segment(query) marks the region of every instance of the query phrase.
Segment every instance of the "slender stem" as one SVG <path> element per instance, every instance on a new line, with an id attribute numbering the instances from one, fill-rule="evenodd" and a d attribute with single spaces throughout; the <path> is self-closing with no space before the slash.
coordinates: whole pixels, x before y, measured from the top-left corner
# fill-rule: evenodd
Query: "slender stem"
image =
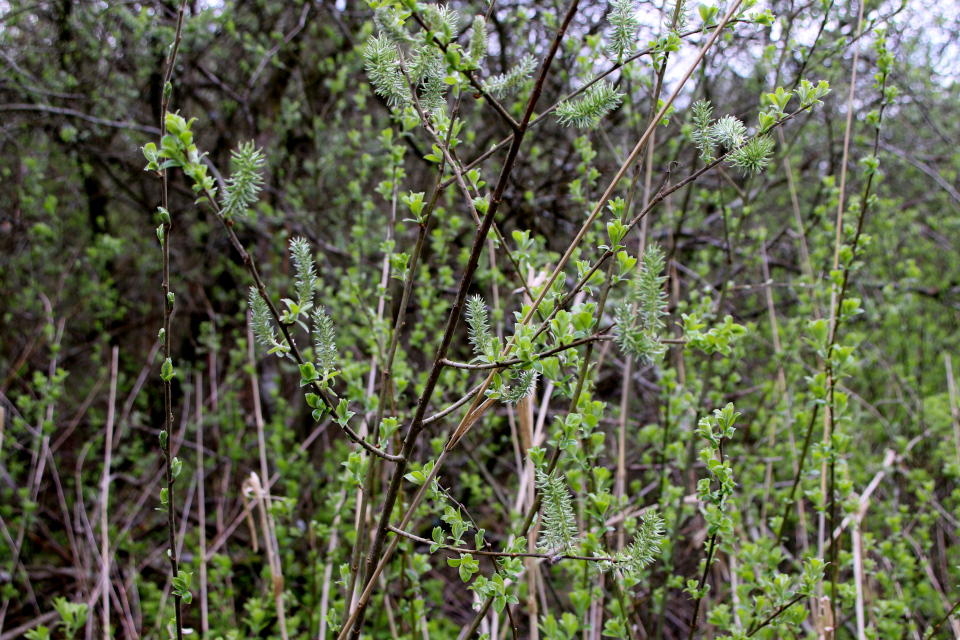
<path id="1" fill-rule="evenodd" d="M 621 561 L 612 557 L 595 556 L 591 557 L 566 554 L 547 554 L 524 552 L 513 553 L 489 551 L 457 547 L 445 544 L 439 544 L 440 548 L 454 552 L 459 553 L 493 557 L 514 558 L 532 558 L 545 559 L 554 562 L 565 559 L 592 562 L 606 562 L 617 563 Z M 392 525 L 388 525 L 389 531 L 411 540 L 429 545 L 436 545 L 434 541 L 414 535 Z"/>
<path id="2" fill-rule="evenodd" d="M 109 536 L 109 520 L 108 515 L 110 479 L 114 433 L 115 411 L 117 384 L 119 347 L 115 345 L 112 349 L 110 390 L 106 428 L 105 457 L 101 491 L 102 495 L 101 520 L 101 559 L 104 584 L 109 585 L 111 569 L 111 560 Z M 103 634 L 104 640 L 110 640 L 110 588 L 104 588 L 103 593 Z"/>
<path id="3" fill-rule="evenodd" d="M 279 545 L 276 538 L 271 496 L 269 490 L 262 487 L 261 480 L 252 473 L 250 480 L 254 487 L 261 514 L 264 542 L 266 548 L 272 583 L 275 607 L 282 640 L 288 640 L 285 609 L 283 602 L 284 581 L 279 558 Z M 250 379 L 259 456 L 260 477 L 264 483 L 269 481 L 269 473 L 266 449 L 265 425 L 262 413 L 254 347 L 255 342 L 251 321 L 247 321 L 247 339 L 248 359 L 250 367 Z"/>
<path id="4" fill-rule="evenodd" d="M 868 176 L 860 204 L 856 231 L 852 243 L 852 257 L 850 261 L 843 269 L 842 284 L 836 297 L 832 299 L 831 314 L 835 313 L 835 309 L 841 309 L 848 288 L 850 276 L 850 269 L 858 257 L 860 249 L 859 243 L 861 238 L 874 177 L 874 172 Z M 813 428 L 820 405 L 816 404 L 813 408 L 805 437 L 804 445 L 788 498 L 785 504 L 777 540 L 782 540 L 785 530 L 785 525 L 788 511 L 801 478 L 805 460 L 809 447 Z M 837 331 L 831 329 L 826 352 L 825 365 L 832 381 L 832 369 L 830 363 L 837 336 Z M 879 141 L 880 125 L 886 105 L 886 101 L 880 106 L 874 137 L 873 157 L 876 158 L 879 150 Z M 881 87 L 881 94 L 885 89 L 886 79 L 885 77 Z"/>
<path id="5" fill-rule="evenodd" d="M 206 517 L 204 467 L 203 422 L 203 377 L 202 372 L 198 371 L 196 380 L 195 397 L 196 425 L 197 482 L 198 520 L 200 591 L 201 630 L 204 635 L 209 631 L 208 593 L 206 547 Z"/>
<path id="6" fill-rule="evenodd" d="M 789 602 L 784 604 L 762 622 L 750 631 L 747 635 L 748 638 L 754 636 L 758 631 L 774 622 L 784 611 L 804 598 L 807 594 L 802 594 L 795 597 Z"/>
<path id="7" fill-rule="evenodd" d="M 240 255 L 243 262 L 254 281 L 257 292 L 267 305 L 272 318 L 279 327 L 286 343 L 290 348 L 290 353 L 299 366 L 306 362 L 290 333 L 289 326 L 280 320 L 281 316 L 275 305 L 267 292 L 266 287 L 258 271 L 255 260 L 242 244 L 233 229 L 233 221 L 225 218 L 221 209 L 217 204 L 211 192 L 205 190 L 204 194 L 208 203 L 217 215 L 228 236 L 231 243 Z M 400 460 L 400 456 L 388 454 L 367 441 L 353 430 L 349 425 L 345 424 L 340 427 L 352 440 L 368 451 L 386 460 L 396 462 Z M 311 387 L 329 409 L 334 409 L 335 405 L 329 395 L 320 385 L 318 381 L 313 381 Z"/>
<path id="8" fill-rule="evenodd" d="M 426 209 L 424 221 L 419 225 L 419 231 L 402 295 L 399 310 L 392 333 L 391 341 L 381 373 L 381 384 L 376 417 L 371 431 L 373 440 L 378 440 L 379 427 L 384 417 L 387 394 L 392 378 L 392 369 L 409 298 L 415 279 L 416 271 L 431 214 L 436 205 L 440 191 L 435 183 L 433 194 Z M 351 572 L 347 590 L 348 596 L 345 605 L 345 617 L 349 612 L 359 570 L 360 560 L 366 534 L 366 510 L 375 477 L 375 463 L 371 458 L 365 478 L 359 508 L 361 527 L 354 544 L 352 555 Z M 442 162 L 437 181 L 443 176 Z"/>
<path id="9" fill-rule="evenodd" d="M 702 591 L 704 587 L 714 551 L 718 534 L 714 533 L 711 537 L 703 571 L 698 584 L 698 591 Z M 695 601 L 688 636 L 688 640 L 692 640 L 694 633 L 698 626 L 699 612 L 702 600 L 702 597 L 698 595 Z"/>
<path id="10" fill-rule="evenodd" d="M 167 493 L 168 549 L 167 553 L 173 577 L 177 576 L 179 571 L 177 554 L 174 481 L 171 450 L 174 421 L 172 410 L 172 392 L 170 380 L 163 380 L 166 445 L 163 449 L 165 460 L 165 475 Z M 163 275 L 162 285 L 164 317 L 163 328 L 164 332 L 163 349 L 165 361 L 171 359 L 171 318 L 174 308 L 170 287 L 170 257 L 169 253 L 171 222 L 164 222 L 162 237 Z M 170 83 L 182 37 L 182 30 L 186 0 L 182 0 L 178 14 L 175 36 L 165 74 L 160 119 L 160 128 L 161 140 L 166 133 L 166 126 L 165 122 L 172 90 Z M 176 640 L 183 640 L 183 631 L 181 605 L 181 596 L 175 595 L 174 600 Z M 162 191 L 161 196 L 161 205 L 165 211 L 169 211 L 168 189 L 168 173 L 164 168 L 161 172 Z"/>
<path id="11" fill-rule="evenodd" d="M 425 426 L 433 423 L 452 413 L 463 406 L 478 394 L 482 389 L 484 385 L 481 383 L 472 389 L 463 397 L 445 409 L 423 420 Z"/>
<path id="12" fill-rule="evenodd" d="M 931 630 L 931 632 L 927 635 L 925 640 L 932 640 L 936 633 L 942 625 L 948 621 L 950 617 L 954 615 L 960 608 L 960 599 L 957 602 Z"/>
<path id="13" fill-rule="evenodd" d="M 549 349 L 535 355 L 535 359 L 542 359 L 588 343 L 600 341 L 605 341 L 614 340 L 613 336 L 602 335 L 605 329 L 594 335 L 572 341 L 563 345 Z M 443 359 L 442 363 L 446 366 L 468 370 L 483 370 L 500 369 L 519 364 L 523 361 L 518 358 L 515 358 L 493 363 L 477 364 L 462 363 L 451 361 L 447 359 Z"/>

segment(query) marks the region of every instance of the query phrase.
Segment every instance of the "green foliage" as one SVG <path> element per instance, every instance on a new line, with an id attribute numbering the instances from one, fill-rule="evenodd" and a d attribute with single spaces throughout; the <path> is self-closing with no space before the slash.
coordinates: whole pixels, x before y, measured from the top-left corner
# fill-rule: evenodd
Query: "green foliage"
<path id="1" fill-rule="evenodd" d="M 557 111 L 560 123 L 567 125 L 572 124 L 578 128 L 591 128 L 597 125 L 600 120 L 622 103 L 623 95 L 614 87 L 608 83 L 601 81 L 587 89 L 582 96 L 574 101 L 566 101 L 560 104 Z"/>
<path id="2" fill-rule="evenodd" d="M 467 56 L 472 65 L 477 66 L 482 63 L 487 54 L 488 48 L 488 36 L 486 30 L 486 22 L 484 16 L 478 15 L 474 17 Z"/>
<path id="3" fill-rule="evenodd" d="M 760 173 L 769 165 L 774 143 L 772 139 L 766 136 L 752 138 L 729 155 L 730 163 L 744 173 Z"/>
<path id="4" fill-rule="evenodd" d="M 469 327 L 469 338 L 475 356 L 479 359 L 484 359 L 493 362 L 499 354 L 494 339 L 491 335 L 487 307 L 480 295 L 474 295 L 467 302 L 466 316 Z"/>
<path id="5" fill-rule="evenodd" d="M 177 575 L 172 580 L 172 592 L 174 596 L 180 598 L 184 604 L 190 604 L 192 601 L 192 594 L 189 589 L 192 577 L 192 573 L 187 573 L 183 571 L 179 571 Z"/>
<path id="6" fill-rule="evenodd" d="M 86 623 L 89 612 L 89 606 L 85 603 L 69 602 L 66 598 L 59 597 L 54 599 L 53 604 L 54 609 L 60 617 L 55 626 L 62 627 L 62 632 L 65 637 L 69 639 L 75 638 Z"/>
<path id="7" fill-rule="evenodd" d="M 296 238 L 290 241 L 290 252 L 296 268 L 297 274 L 296 286 L 297 298 L 296 311 L 291 312 L 294 318 L 301 313 L 306 313 L 312 308 L 317 278 L 314 260 L 308 244 L 304 238 Z"/>
<path id="8" fill-rule="evenodd" d="M 607 47 L 608 55 L 618 63 L 622 63 L 624 59 L 633 53 L 636 43 L 640 22 L 637 15 L 638 9 L 636 0 L 613 0 L 608 18 L 610 24 L 605 35 L 608 42 Z"/>
<path id="9" fill-rule="evenodd" d="M 246 214 L 250 204 L 256 202 L 263 185 L 262 169 L 265 163 L 265 158 L 262 152 L 251 141 L 245 144 L 241 143 L 232 154 L 234 170 L 228 179 L 222 195 L 221 208 L 222 215 L 227 219 Z"/>
<path id="10" fill-rule="evenodd" d="M 728 115 L 721 118 L 712 125 L 710 134 L 713 144 L 731 150 L 739 149 L 745 142 L 747 138 L 747 131 L 745 126 L 738 118 Z"/>
<path id="11" fill-rule="evenodd" d="M 785 12 L 774 3 L 743 2 L 669 106 L 665 103 L 726 9 L 671 4 L 650 13 L 631 0 L 580 4 L 562 31 L 568 4 L 473 5 L 376 0 L 368 8 L 268 3 L 188 4 L 179 31 L 176 12 L 140 4 L 11 2 L 0 32 L 6 67 L 0 87 L 5 153 L 0 155 L 0 400 L 0 516 L 15 545 L 0 545 L 2 634 L 53 610 L 61 621 L 30 630 L 27 638 L 132 637 L 174 637 L 183 626 L 212 638 L 337 638 L 362 590 L 372 539 L 397 548 L 374 583 L 360 634 L 452 640 L 462 633 L 470 603 L 490 632 L 512 619 L 519 637 L 538 622 L 544 640 L 650 636 L 802 639 L 823 622 L 811 596 L 830 596 L 837 640 L 858 637 L 857 597 L 865 597 L 865 638 L 924 637 L 946 613 L 960 558 L 944 514 L 957 513 L 960 476 L 946 354 L 957 377 L 958 231 L 955 190 L 958 104 L 942 54 L 945 7 L 872 4 L 860 37 L 841 5 L 816 4 Z M 110 621 L 91 603 L 102 541 L 113 555 Z M 531 79 L 562 32 L 537 104 L 529 104 Z M 652 143 L 628 162 L 629 153 L 663 106 Z M 280 360 L 248 350 L 247 310 L 256 340 Z M 861 47 L 850 113 L 852 47 Z M 156 552 L 183 548 L 174 571 Z M 858 566 L 850 553 L 853 524 L 860 523 Z M 109 471 L 104 457 L 111 414 L 114 440 Z M 641 34 L 652 50 L 633 61 Z"/>
<path id="12" fill-rule="evenodd" d="M 399 54 L 396 45 L 386 35 L 382 34 L 369 40 L 364 50 L 365 67 L 368 75 L 378 95 L 386 99 L 388 105 L 401 107 L 411 103 L 411 97 L 409 84 L 402 71 Z"/>
<path id="13" fill-rule="evenodd" d="M 277 353 L 280 358 L 286 355 L 290 349 L 288 345 L 278 342 L 273 319 L 268 304 L 254 287 L 250 287 L 248 301 L 251 314 L 251 326 L 255 337 L 260 344 L 269 348 L 268 353 Z"/>
<path id="14" fill-rule="evenodd" d="M 484 83 L 484 89 L 496 98 L 503 98 L 519 90 L 526 82 L 530 75 L 536 67 L 536 61 L 534 57 L 529 55 L 524 55 L 509 71 L 492 78 Z"/>
<path id="15" fill-rule="evenodd" d="M 665 531 L 665 522 L 657 512 L 651 512 L 645 514 L 630 546 L 623 551 L 618 558 L 623 562 L 622 568 L 624 572 L 636 573 L 652 563 L 660 551 Z"/>
<path id="16" fill-rule="evenodd" d="M 715 158 L 715 143 L 712 127 L 712 116 L 713 110 L 709 101 L 705 100 L 700 100 L 693 105 L 693 109 L 694 129 L 692 137 L 698 148 L 701 152 L 701 159 L 705 162 L 712 162 Z"/>
<path id="17" fill-rule="evenodd" d="M 537 487 L 543 496 L 543 506 L 540 537 L 537 548 L 548 551 L 554 551 L 558 550 L 562 553 L 571 552 L 578 538 L 578 533 L 572 503 L 567 485 L 562 476 L 556 475 L 549 475 L 538 468 L 537 473 Z"/>
<path id="18" fill-rule="evenodd" d="M 666 314 L 666 293 L 662 290 L 667 279 L 663 274 L 665 257 L 658 245 L 650 245 L 644 253 L 642 267 L 637 271 L 632 292 L 617 308 L 614 329 L 614 333 L 618 345 L 623 352 L 647 363 L 658 362 L 665 352 L 665 346 L 661 343 L 659 335 L 665 325 L 662 319 Z"/>
<path id="19" fill-rule="evenodd" d="M 315 355 L 318 366 L 325 374 L 335 370 L 338 360 L 338 353 L 335 341 L 335 333 L 331 319 L 323 307 L 318 307 L 313 314 L 314 326 L 313 330 L 315 349 Z"/>

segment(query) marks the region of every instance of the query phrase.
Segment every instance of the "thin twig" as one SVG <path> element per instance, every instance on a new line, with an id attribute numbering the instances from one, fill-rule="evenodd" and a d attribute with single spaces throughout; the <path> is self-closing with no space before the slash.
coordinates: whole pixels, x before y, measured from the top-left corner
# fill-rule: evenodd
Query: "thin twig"
<path id="1" fill-rule="evenodd" d="M 113 346 L 111 361 L 111 374 L 106 431 L 104 467 L 102 475 L 100 520 L 101 534 L 101 560 L 103 580 L 110 581 L 111 561 L 109 535 L 109 520 L 108 516 L 110 477 L 112 458 L 117 383 L 119 346 Z M 104 589 L 103 598 L 103 640 L 110 640 L 110 604 L 109 591 Z"/>
<path id="2" fill-rule="evenodd" d="M 198 497 L 198 528 L 199 550 L 201 631 L 204 636 L 209 632 L 206 538 L 206 519 L 204 481 L 203 412 L 203 389 L 202 385 L 203 377 L 202 372 L 198 371 L 196 375 L 195 403 L 196 419 L 196 454 Z"/>
<path id="3" fill-rule="evenodd" d="M 592 557 L 564 554 L 549 554 L 525 552 L 500 552 L 462 548 L 440 543 L 439 548 L 458 553 L 492 557 L 517 558 L 532 558 L 549 560 L 555 562 L 565 559 L 593 562 L 603 562 L 618 563 L 622 561 L 612 557 L 597 556 Z M 438 543 L 409 533 L 391 525 L 387 525 L 390 531 L 403 537 L 423 544 L 434 545 Z"/>

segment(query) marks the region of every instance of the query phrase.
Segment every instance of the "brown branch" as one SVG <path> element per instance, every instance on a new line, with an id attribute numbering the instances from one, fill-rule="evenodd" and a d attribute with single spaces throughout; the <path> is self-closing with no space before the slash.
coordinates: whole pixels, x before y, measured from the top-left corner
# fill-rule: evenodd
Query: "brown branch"
<path id="1" fill-rule="evenodd" d="M 610 557 L 591 557 L 563 554 L 548 554 L 525 552 L 499 552 L 461 548 L 432 541 L 406 532 L 389 524 L 388 529 L 392 532 L 408 539 L 428 545 L 438 544 L 440 548 L 458 553 L 492 557 L 517 558 L 530 558 L 545 559 L 554 562 L 565 559 L 595 562 L 604 562 L 619 563 L 624 561 Z"/>
<path id="2" fill-rule="evenodd" d="M 534 359 L 538 359 L 545 358 L 582 345 L 598 341 L 605 341 L 614 340 L 613 336 L 602 335 L 598 333 L 594 335 L 576 340 L 561 346 L 555 347 L 534 355 Z M 471 370 L 478 370 L 501 369 L 524 362 L 517 358 L 514 358 L 494 363 L 474 364 L 456 362 L 445 359 L 441 362 L 446 366 L 460 369 Z"/>

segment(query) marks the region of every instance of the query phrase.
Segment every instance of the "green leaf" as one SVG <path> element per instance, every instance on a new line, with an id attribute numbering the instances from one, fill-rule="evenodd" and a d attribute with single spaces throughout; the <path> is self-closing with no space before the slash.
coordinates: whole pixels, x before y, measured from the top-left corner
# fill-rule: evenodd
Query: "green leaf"
<path id="1" fill-rule="evenodd" d="M 174 378 L 176 374 L 173 368 L 172 362 L 170 358 L 166 358 L 163 363 L 161 367 L 161 377 L 164 382 L 168 382 Z"/>

